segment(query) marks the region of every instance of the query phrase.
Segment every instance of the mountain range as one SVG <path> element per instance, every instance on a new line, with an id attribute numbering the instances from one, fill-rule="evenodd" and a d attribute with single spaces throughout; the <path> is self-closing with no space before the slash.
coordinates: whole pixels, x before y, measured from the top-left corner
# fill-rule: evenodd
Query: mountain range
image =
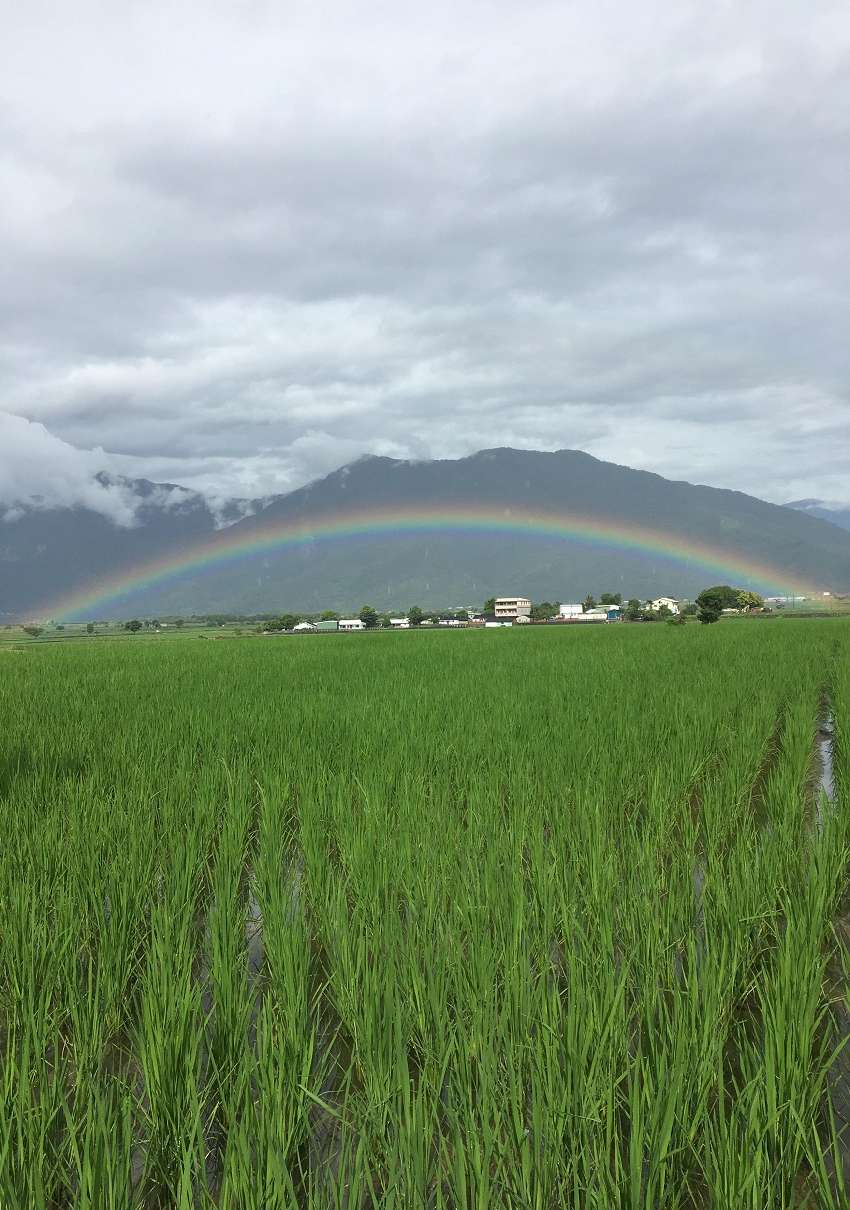
<path id="1" fill-rule="evenodd" d="M 681 482 L 595 459 L 580 451 L 537 452 L 499 447 L 456 460 L 403 461 L 382 457 L 365 457 L 295 491 L 260 501 L 233 501 L 224 509 L 213 509 L 203 497 L 173 485 L 137 480 L 123 484 L 138 498 L 135 526 L 123 528 L 91 509 L 18 507 L 0 523 L 0 620 L 15 619 L 62 615 L 79 619 L 221 612 L 251 613 L 284 610 L 353 609 L 368 601 L 379 608 L 479 604 L 492 595 L 516 592 L 538 599 L 581 599 L 587 592 L 620 591 L 626 596 L 693 596 L 709 583 L 731 578 L 763 589 L 808 584 L 837 591 L 850 590 L 850 531 L 815 501 L 799 501 L 785 508 L 742 493 Z M 185 564 L 185 571 L 157 578 L 139 568 Z M 277 544 L 268 538 L 294 529 L 302 534 L 301 542 Z M 545 518 L 573 517 L 560 531 Z M 128 588 L 119 596 L 97 587 L 110 585 Z M 346 518 L 366 519 L 346 534 Z M 449 519 L 450 525 L 426 523 L 433 515 Z M 193 553 L 205 547 L 211 554 L 193 561 Z"/>

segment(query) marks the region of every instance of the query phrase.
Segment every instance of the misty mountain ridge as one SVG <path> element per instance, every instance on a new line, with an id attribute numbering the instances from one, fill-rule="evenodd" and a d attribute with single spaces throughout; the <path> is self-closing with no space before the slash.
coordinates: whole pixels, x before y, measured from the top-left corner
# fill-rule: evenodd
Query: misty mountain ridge
<path id="1" fill-rule="evenodd" d="M 850 508 L 830 506 L 818 499 L 804 499 L 788 503 L 786 507 L 807 513 L 807 514 L 829 522 L 842 528 L 850 530 Z"/>
<path id="2" fill-rule="evenodd" d="M 216 528 L 223 528 L 259 511 L 276 497 L 258 498 L 214 497 L 177 484 L 166 482 L 156 482 L 142 478 L 131 478 L 100 472 L 94 478 L 105 487 L 117 486 L 123 489 L 135 503 L 137 523 L 149 521 L 158 510 L 173 512 L 208 514 L 212 518 Z"/>
<path id="3" fill-rule="evenodd" d="M 740 572 L 733 578 L 780 590 L 803 581 L 838 592 L 850 589 L 850 533 L 806 509 L 779 507 L 739 492 L 686 483 L 602 461 L 578 450 L 542 452 L 496 447 L 459 459 L 408 461 L 379 456 L 364 456 L 294 491 L 264 500 L 236 500 L 214 507 L 198 493 L 177 485 L 103 477 L 104 487 L 120 482 L 137 497 L 132 525 L 121 527 L 91 508 L 26 508 L 13 520 L 0 521 L 0 618 L 30 617 L 74 591 L 89 592 L 98 580 L 131 575 L 142 565 L 164 559 L 179 561 L 203 543 L 251 545 L 271 526 L 316 531 L 316 538 L 182 574 L 104 605 L 98 617 L 282 610 L 355 609 L 367 601 L 382 609 L 483 602 L 489 596 L 516 590 L 537 599 L 581 599 L 587 592 L 620 591 L 627 595 L 691 596 L 724 573 L 694 559 L 675 561 L 651 544 L 645 549 L 515 530 L 384 532 L 323 541 L 321 523 L 356 513 L 408 513 L 561 514 L 584 517 L 612 534 L 642 528 L 677 546 L 706 546 L 721 551 L 732 566 L 775 567 L 769 584 Z"/>
<path id="4" fill-rule="evenodd" d="M 210 517 L 215 528 L 225 527 L 263 508 L 273 497 L 253 499 L 232 497 L 217 498 L 177 484 L 98 472 L 92 481 L 104 489 L 104 497 L 96 508 L 77 503 L 62 507 L 45 503 L 44 497 L 36 494 L 23 501 L 4 502 L 0 496 L 0 522 L 16 522 L 36 514 L 63 513 L 76 511 L 99 513 L 119 527 L 126 529 L 151 523 L 160 512 Z M 111 490 L 115 492 L 124 508 L 110 510 L 107 494 Z"/>

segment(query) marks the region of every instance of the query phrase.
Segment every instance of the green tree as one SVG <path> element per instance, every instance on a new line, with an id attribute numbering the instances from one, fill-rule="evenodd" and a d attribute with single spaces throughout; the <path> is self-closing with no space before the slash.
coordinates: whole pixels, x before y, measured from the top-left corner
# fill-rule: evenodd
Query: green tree
<path id="1" fill-rule="evenodd" d="M 133 620 L 126 622 L 124 628 L 134 634 L 142 629 L 142 622 L 137 619 L 133 619 Z"/>
<path id="2" fill-rule="evenodd" d="M 531 612 L 531 616 L 533 620 L 547 620 L 558 615 L 558 605 L 547 601 L 532 605 Z"/>
<path id="3" fill-rule="evenodd" d="M 750 590 L 741 589 L 736 592 L 738 607 L 747 612 L 764 608 L 764 601 L 760 594 Z"/>
<path id="4" fill-rule="evenodd" d="M 182 628 L 184 625 L 184 619 L 182 618 L 178 618 L 175 624 L 177 628 Z"/>
<path id="5" fill-rule="evenodd" d="M 703 590 L 695 600 L 699 610 L 705 606 L 711 609 L 739 609 L 738 598 L 738 590 L 728 585 L 717 585 Z"/>
<path id="6" fill-rule="evenodd" d="M 719 620 L 724 609 L 739 609 L 737 590 L 727 585 L 718 585 L 703 590 L 696 599 L 698 621 L 704 624 L 710 624 Z"/>
<path id="7" fill-rule="evenodd" d="M 320 620 L 324 621 L 339 620 L 340 615 L 336 612 L 332 610 L 327 610 L 323 612 L 322 611 Z"/>
<path id="8" fill-rule="evenodd" d="M 94 623 L 90 622 L 86 624 L 86 631 L 88 634 L 92 634 L 95 632 L 95 628 Z"/>
<path id="9" fill-rule="evenodd" d="M 600 602 L 601 606 L 622 605 L 622 594 L 618 593 L 613 594 L 609 593 L 603 593 L 600 598 Z"/>
<path id="10" fill-rule="evenodd" d="M 666 604 L 662 604 L 657 611 L 658 618 L 667 618 L 672 616 L 672 612 Z"/>
<path id="11" fill-rule="evenodd" d="M 425 615 L 422 610 L 418 605 L 413 605 L 408 612 L 408 619 L 411 627 L 419 626 L 423 620 Z"/>
<path id="12" fill-rule="evenodd" d="M 43 627 L 35 625 L 28 625 L 23 627 L 24 632 L 34 638 L 36 638 L 43 633 Z"/>
<path id="13" fill-rule="evenodd" d="M 291 630 L 297 624 L 300 619 L 298 615 L 287 613 L 279 617 L 274 624 L 274 628 L 280 630 Z"/>
<path id="14" fill-rule="evenodd" d="M 495 613 L 495 596 L 487 599 L 484 603 L 482 613 L 489 614 Z"/>
<path id="15" fill-rule="evenodd" d="M 729 607 L 726 602 L 730 599 L 729 594 L 734 591 L 725 586 L 715 586 L 700 593 L 696 599 L 697 617 L 701 624 L 713 624 L 721 618 L 723 608 Z M 733 597 L 735 601 L 737 606 L 737 598 Z"/>
<path id="16" fill-rule="evenodd" d="M 639 599 L 632 598 L 628 600 L 624 616 L 628 621 L 636 621 L 640 619 L 642 615 L 642 609 Z"/>
<path id="17" fill-rule="evenodd" d="M 592 594 L 588 594 L 582 603 L 583 612 L 587 613 L 588 612 L 596 607 L 596 602 Z"/>
<path id="18" fill-rule="evenodd" d="M 359 617 L 367 629 L 371 629 L 377 627 L 378 623 L 378 614 L 376 610 L 373 606 L 367 604 L 362 606 L 359 613 Z"/>

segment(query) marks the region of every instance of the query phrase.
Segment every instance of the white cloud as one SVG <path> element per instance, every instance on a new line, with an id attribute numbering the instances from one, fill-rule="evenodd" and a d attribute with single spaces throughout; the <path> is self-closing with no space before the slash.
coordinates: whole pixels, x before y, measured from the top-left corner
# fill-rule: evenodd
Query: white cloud
<path id="1" fill-rule="evenodd" d="M 90 498 L 122 522 L 133 505 L 91 481 L 94 468 L 176 482 L 221 499 L 286 491 L 366 451 L 402 457 L 459 456 L 488 445 L 586 448 L 598 456 L 779 499 L 819 495 L 849 501 L 846 451 L 850 449 L 849 136 L 850 14 L 834 0 L 724 5 L 537 0 L 520 7 L 505 0 L 287 3 L 80 3 L 67 10 L 36 0 L 6 16 L 0 63 L 0 397 L 6 410 L 35 423 L 27 440 L 58 473 L 50 477 L 0 451 L 0 500 Z"/>
<path id="2" fill-rule="evenodd" d="M 52 435 L 43 425 L 9 413 L 0 412 L 0 500 L 5 506 L 3 520 L 10 521 L 22 515 L 23 508 L 45 509 L 60 506 L 85 507 L 106 515 L 122 526 L 132 525 L 135 520 L 136 501 L 125 484 L 101 482 L 96 476 L 102 470 L 106 459 L 102 450 L 80 450 Z"/>
<path id="3" fill-rule="evenodd" d="M 199 493 L 177 485 L 162 484 L 141 488 L 115 471 L 116 460 L 99 447 L 88 450 L 78 448 L 52 434 L 40 423 L 6 412 L 0 412 L 0 520 L 11 522 L 20 518 L 28 510 L 42 510 L 60 507 L 81 507 L 100 513 L 124 528 L 137 524 L 139 510 L 142 506 L 175 511 L 198 506 Z"/>

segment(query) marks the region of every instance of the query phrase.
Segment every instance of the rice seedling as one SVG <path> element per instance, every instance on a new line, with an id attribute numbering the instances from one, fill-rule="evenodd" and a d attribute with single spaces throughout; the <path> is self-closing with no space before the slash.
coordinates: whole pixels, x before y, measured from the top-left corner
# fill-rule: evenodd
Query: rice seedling
<path id="1" fill-rule="evenodd" d="M 693 627 L 432 634 L 197 644 L 40 645 L 3 667 L 0 679 L 0 795 L 6 840 L 0 851 L 0 1207 L 336 1207 L 686 1210 L 850 1205 L 850 885 L 850 625 L 838 619 Z M 832 797 L 821 795 L 816 772 L 825 701 L 831 712 Z"/>

